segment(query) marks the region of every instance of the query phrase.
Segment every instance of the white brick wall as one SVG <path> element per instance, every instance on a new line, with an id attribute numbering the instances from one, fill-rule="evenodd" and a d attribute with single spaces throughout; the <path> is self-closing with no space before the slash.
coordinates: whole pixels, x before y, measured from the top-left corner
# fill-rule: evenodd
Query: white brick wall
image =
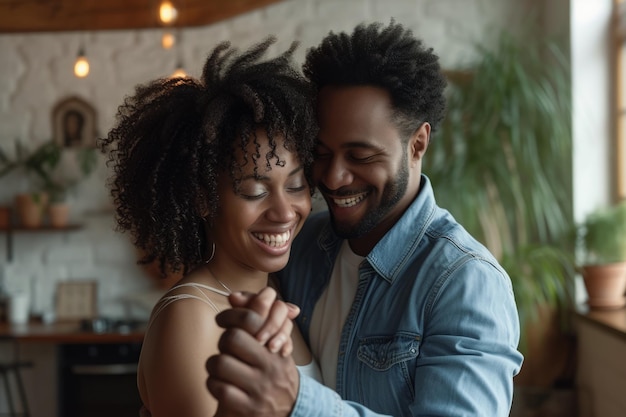
<path id="1" fill-rule="evenodd" d="M 163 50 L 160 45 L 161 30 L 13 34 L 0 34 L 0 146 L 9 147 L 16 138 L 31 147 L 52 137 L 51 110 L 58 101 L 76 94 L 91 103 L 97 110 L 97 131 L 104 136 L 111 126 L 117 107 L 136 84 L 171 73 L 180 56 L 189 74 L 197 76 L 208 52 L 220 41 L 227 40 L 244 48 L 273 33 L 280 39 L 273 52 L 283 50 L 295 39 L 302 43 L 295 57 L 301 62 L 308 47 L 315 45 L 330 31 L 350 30 L 359 22 L 377 20 L 387 23 L 392 17 L 409 27 L 439 54 L 445 67 L 451 68 L 471 56 L 472 42 L 489 41 L 490 28 L 524 21 L 515 10 L 519 2 L 512 0 L 288 0 L 211 26 L 181 30 L 179 45 L 172 50 Z M 73 219 L 85 225 L 81 230 L 54 234 L 44 233 L 19 233 L 14 236 L 14 260 L 9 266 L 5 260 L 6 240 L 0 234 L 0 260 L 10 290 L 22 289 L 31 292 L 32 312 L 41 313 L 51 309 L 54 286 L 58 281 L 70 279 L 99 279 L 99 307 L 104 314 L 119 315 L 124 314 L 123 296 L 148 291 L 156 287 L 134 262 L 134 252 L 128 237 L 114 232 L 111 208 L 105 183 L 108 173 L 102 163 L 97 173 L 81 186 L 75 200 Z M 47 381 L 45 393 L 30 383 L 28 388 L 33 417 L 53 416 L 50 411 L 56 409 L 53 367 L 43 367 L 26 372 L 28 381 Z M 75 78 L 71 69 L 81 43 L 91 64 L 91 72 L 86 79 Z M 0 179 L 0 204 L 10 203 L 13 195 L 22 187 L 20 179 Z M 36 351 L 37 361 L 53 360 L 53 349 L 41 350 L 25 347 L 26 352 Z M 0 395 L 0 412 L 4 400 Z"/>
<path id="2" fill-rule="evenodd" d="M 97 109 L 97 131 L 104 136 L 112 124 L 116 108 L 136 84 L 172 73 L 180 55 L 189 74 L 198 76 L 207 53 L 220 41 L 227 40 L 244 48 L 271 33 L 280 38 L 272 53 L 286 48 L 294 38 L 302 43 L 296 57 L 301 63 L 307 48 L 318 43 L 329 31 L 351 30 L 358 23 L 375 19 L 387 23 L 392 17 L 410 27 L 439 53 L 445 66 L 451 68 L 460 60 L 467 58 L 472 42 L 481 39 L 483 28 L 497 23 L 510 13 L 512 0 L 406 0 L 384 1 L 362 0 L 289 0 L 211 26 L 181 30 L 179 42 L 176 48 L 165 50 L 160 47 L 161 30 L 46 33 L 0 35 L 0 145 L 11 151 L 15 138 L 31 146 L 52 137 L 51 108 L 65 96 L 78 95 L 92 104 Z M 75 198 L 72 219 L 85 224 L 84 230 L 57 234 L 29 233 L 16 234 L 14 241 L 14 261 L 7 269 L 7 284 L 10 290 L 29 285 L 25 281 L 34 280 L 40 285 L 49 280 L 55 281 L 72 278 L 82 278 L 81 274 L 101 280 L 100 290 L 109 294 L 109 300 L 115 305 L 115 295 L 127 292 L 127 285 L 139 290 L 153 285 L 135 265 L 128 236 L 112 232 L 113 222 L 105 181 L 108 175 L 102 160 L 98 172 L 81 185 Z M 76 53 L 82 43 L 91 64 L 91 72 L 85 80 L 76 78 L 72 71 Z M 24 187 L 24 181 L 0 179 L 0 204 L 10 204 L 15 193 Z M 34 298 L 33 313 L 40 313 L 50 304 L 43 296 Z M 0 245 L 0 260 L 5 260 L 6 242 L 2 238 Z M 115 306 L 107 306 L 101 296 L 101 308 L 115 314 Z M 112 270 L 121 277 L 112 289 Z"/>

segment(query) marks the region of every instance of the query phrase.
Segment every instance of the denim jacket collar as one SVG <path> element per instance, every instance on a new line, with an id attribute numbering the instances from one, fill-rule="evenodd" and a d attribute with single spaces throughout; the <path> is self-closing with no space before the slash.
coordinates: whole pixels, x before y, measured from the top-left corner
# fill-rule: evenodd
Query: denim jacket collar
<path id="1" fill-rule="evenodd" d="M 420 191 L 415 199 L 396 223 L 375 246 L 366 258 L 369 263 L 379 276 L 392 284 L 405 264 L 416 250 L 418 245 L 432 220 L 436 209 L 434 194 L 430 181 L 426 175 L 422 174 L 421 178 Z M 321 249 L 334 257 L 342 240 L 335 235 L 329 222 L 319 235 L 318 244 Z"/>

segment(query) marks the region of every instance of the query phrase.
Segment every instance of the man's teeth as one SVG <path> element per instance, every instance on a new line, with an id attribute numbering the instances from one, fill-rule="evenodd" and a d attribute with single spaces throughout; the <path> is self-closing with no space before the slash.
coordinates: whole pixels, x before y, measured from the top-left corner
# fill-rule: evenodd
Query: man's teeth
<path id="1" fill-rule="evenodd" d="M 280 234 L 254 233 L 254 236 L 260 240 L 264 241 L 268 245 L 274 247 L 280 247 L 285 245 L 289 241 L 290 237 L 290 231 L 285 232 Z"/>
<path id="2" fill-rule="evenodd" d="M 339 206 L 342 207 L 351 207 L 355 205 L 361 201 L 365 198 L 366 194 L 360 194 L 360 195 L 348 198 L 343 198 L 341 199 L 337 198 L 333 199 L 334 203 Z"/>

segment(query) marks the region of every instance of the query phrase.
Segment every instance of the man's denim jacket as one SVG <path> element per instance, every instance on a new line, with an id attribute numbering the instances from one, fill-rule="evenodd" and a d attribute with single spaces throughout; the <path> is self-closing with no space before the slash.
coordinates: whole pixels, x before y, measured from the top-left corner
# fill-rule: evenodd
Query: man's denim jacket
<path id="1" fill-rule="evenodd" d="M 518 315 L 509 277 L 486 248 L 469 235 L 448 212 L 437 206 L 429 179 L 422 174 L 421 189 L 418 196 L 395 225 L 371 251 L 359 267 L 359 280 L 354 301 L 343 327 L 338 355 L 336 392 L 307 377 L 301 376 L 298 396 L 291 417 L 363 416 L 378 415 L 405 416 L 447 416 L 505 417 L 509 415 L 513 392 L 513 377 L 519 372 L 523 358 L 517 349 L 520 332 Z M 307 341 L 313 309 L 329 280 L 342 240 L 332 232 L 327 212 L 313 214 L 293 244 L 290 263 L 278 274 L 283 298 L 302 307 L 297 321 Z"/>

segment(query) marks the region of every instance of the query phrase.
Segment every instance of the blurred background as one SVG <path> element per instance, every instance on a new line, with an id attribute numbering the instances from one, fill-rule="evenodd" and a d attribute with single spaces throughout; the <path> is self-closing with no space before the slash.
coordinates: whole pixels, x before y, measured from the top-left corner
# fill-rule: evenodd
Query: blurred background
<path id="1" fill-rule="evenodd" d="M 107 332 L 125 333 L 130 325 L 145 322 L 154 303 L 175 277 L 161 281 L 150 267 L 139 267 L 129 236 L 117 233 L 106 181 L 110 173 L 94 145 L 112 126 L 117 108 L 136 85 L 158 77 L 199 76 L 208 51 L 225 39 L 243 49 L 273 33 L 279 39 L 272 52 L 284 51 L 295 39 L 301 43 L 295 55 L 298 62 L 330 31 L 351 31 L 358 23 L 395 20 L 407 26 L 437 52 L 450 81 L 448 119 L 431 143 L 423 171 L 432 178 L 438 203 L 447 208 L 495 253 L 512 276 L 524 331 L 522 346 L 527 360 L 517 381 L 513 416 L 618 416 L 626 412 L 623 388 L 626 384 L 626 311 L 623 307 L 624 286 L 613 304 L 592 308 L 580 269 L 586 258 L 580 246 L 580 227 L 591 212 L 616 205 L 626 196 L 625 147 L 625 6 L 620 0 L 243 0 L 115 0 L 103 1 L 1 0 L 0 5 L 0 301 L 0 317 L 6 323 L 0 335 L 9 345 L 0 348 L 0 361 L 11 362 L 17 356 L 33 363 L 21 372 L 31 416 L 95 415 L 66 404 L 78 391 L 68 380 L 69 358 L 84 355 L 61 337 L 38 342 L 15 338 L 15 325 L 27 335 L 30 323 L 51 324 L 63 319 L 103 319 Z M 25 307 L 27 323 L 11 323 L 9 303 L 16 297 Z M 102 343 L 95 339 L 82 344 L 94 347 L 137 349 L 136 339 Z M 13 395 L 18 410 L 22 410 L 17 394 L 7 394 L 0 389 L 0 414 L 6 410 Z M 89 300 L 88 305 L 59 304 L 59 299 L 71 299 Z M 34 220 L 20 210 L 34 202 Z M 107 393 L 108 387 L 89 380 L 97 390 Z M 57 220 L 57 208 L 68 211 Z"/>

